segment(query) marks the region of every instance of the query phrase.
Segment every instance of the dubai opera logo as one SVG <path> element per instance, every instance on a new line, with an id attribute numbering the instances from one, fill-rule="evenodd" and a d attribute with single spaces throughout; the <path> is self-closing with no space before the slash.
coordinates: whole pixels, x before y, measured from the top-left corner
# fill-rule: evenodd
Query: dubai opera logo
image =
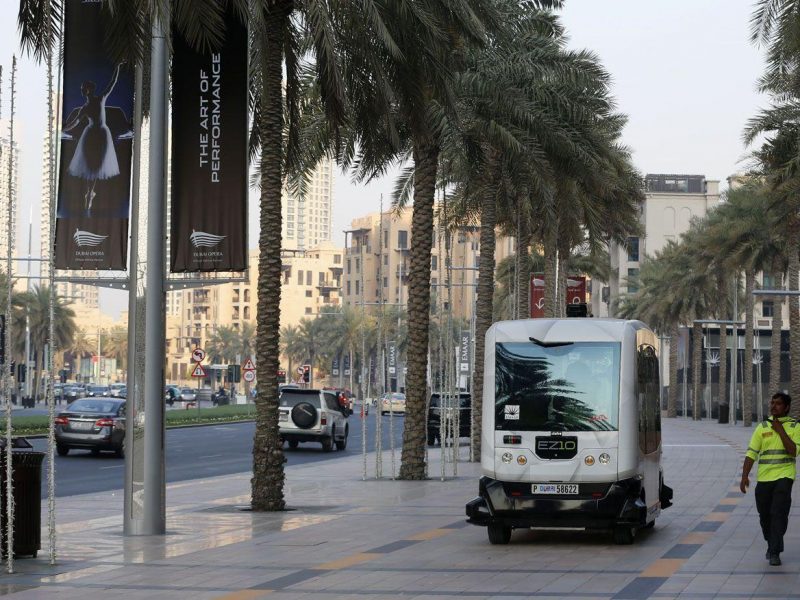
<path id="1" fill-rule="evenodd" d="M 195 248 L 210 248 L 219 244 L 226 236 L 217 235 L 205 232 L 192 230 L 190 237 L 191 242 Z"/>
<path id="2" fill-rule="evenodd" d="M 108 236 L 96 234 L 88 231 L 84 231 L 76 229 L 73 239 L 79 247 L 92 247 L 100 245 Z"/>

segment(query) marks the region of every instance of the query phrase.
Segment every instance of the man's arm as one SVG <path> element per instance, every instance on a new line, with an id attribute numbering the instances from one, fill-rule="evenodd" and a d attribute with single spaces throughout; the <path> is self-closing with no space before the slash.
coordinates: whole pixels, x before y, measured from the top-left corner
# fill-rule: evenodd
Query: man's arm
<path id="1" fill-rule="evenodd" d="M 743 463 L 742 472 L 742 476 L 740 484 L 740 491 L 745 495 L 750 484 L 749 477 L 750 472 L 754 464 L 754 460 L 748 456 L 746 456 Z"/>
<path id="2" fill-rule="evenodd" d="M 794 441 L 785 430 L 783 423 L 776 419 L 772 420 L 772 430 L 779 436 L 786 451 L 789 455 L 793 457 L 797 455 L 797 446 Z"/>

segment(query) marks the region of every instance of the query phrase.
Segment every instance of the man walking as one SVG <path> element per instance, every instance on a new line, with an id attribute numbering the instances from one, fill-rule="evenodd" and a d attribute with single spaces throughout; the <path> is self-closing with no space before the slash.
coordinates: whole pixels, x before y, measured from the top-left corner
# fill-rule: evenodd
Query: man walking
<path id="1" fill-rule="evenodd" d="M 791 404 L 791 396 L 782 392 L 778 392 L 772 396 L 770 403 L 770 418 L 757 425 L 751 438 L 742 469 L 740 491 L 745 494 L 750 484 L 749 475 L 754 463 L 758 461 L 757 485 L 755 491 L 755 498 L 763 535 L 768 545 L 766 557 L 772 567 L 781 565 L 780 554 L 783 550 L 783 538 L 788 526 L 792 487 L 796 474 L 795 460 L 800 446 L 800 427 L 796 421 L 788 416 Z"/>

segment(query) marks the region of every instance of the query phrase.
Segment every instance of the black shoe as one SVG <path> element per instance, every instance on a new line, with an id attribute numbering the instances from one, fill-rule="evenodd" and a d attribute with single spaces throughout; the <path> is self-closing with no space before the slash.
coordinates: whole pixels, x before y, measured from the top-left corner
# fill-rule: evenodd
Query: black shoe
<path id="1" fill-rule="evenodd" d="M 771 553 L 768 549 L 765 554 L 765 559 L 769 561 L 771 557 Z"/>
<path id="2" fill-rule="evenodd" d="M 780 566 L 782 563 L 780 557 L 778 553 L 774 553 L 770 555 L 769 562 L 770 566 Z"/>

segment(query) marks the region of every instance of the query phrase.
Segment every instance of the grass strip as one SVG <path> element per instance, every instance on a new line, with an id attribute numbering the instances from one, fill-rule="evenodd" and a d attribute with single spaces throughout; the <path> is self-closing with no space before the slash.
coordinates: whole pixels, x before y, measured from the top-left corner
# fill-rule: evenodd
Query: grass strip
<path id="1" fill-rule="evenodd" d="M 166 412 L 166 428 L 189 425 L 210 424 L 247 421 L 255 418 L 255 405 L 249 404 L 247 405 L 233 405 L 204 408 L 175 409 Z M 22 415 L 16 416 L 12 414 L 12 434 L 20 436 L 46 434 L 48 429 L 48 415 Z M 0 422 L 0 432 L 5 432 L 5 421 L 3 418 Z"/>

